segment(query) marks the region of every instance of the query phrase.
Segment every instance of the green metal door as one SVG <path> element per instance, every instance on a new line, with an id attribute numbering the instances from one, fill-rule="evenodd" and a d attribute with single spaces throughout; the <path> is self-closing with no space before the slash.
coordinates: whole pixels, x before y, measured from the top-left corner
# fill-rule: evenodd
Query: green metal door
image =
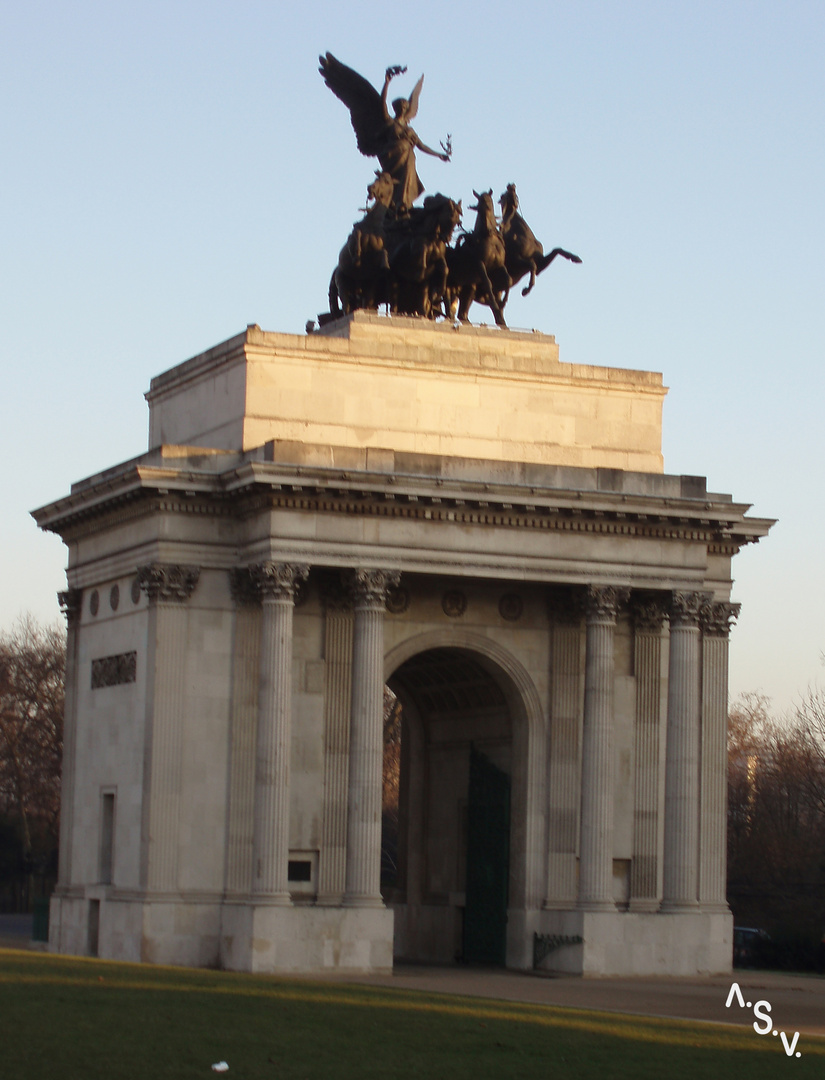
<path id="1" fill-rule="evenodd" d="M 505 964 L 509 868 L 509 829 L 510 781 L 508 776 L 473 746 L 471 750 L 468 808 L 467 857 L 463 951 L 465 961 L 501 965 Z"/>

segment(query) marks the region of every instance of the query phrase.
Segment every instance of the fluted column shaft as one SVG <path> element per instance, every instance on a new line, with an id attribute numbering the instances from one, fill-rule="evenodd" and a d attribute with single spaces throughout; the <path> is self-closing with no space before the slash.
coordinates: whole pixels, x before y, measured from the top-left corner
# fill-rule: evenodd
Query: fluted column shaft
<path id="1" fill-rule="evenodd" d="M 547 874 L 544 903 L 545 908 L 569 908 L 577 902 L 576 863 L 580 802 L 580 735 L 582 723 L 581 667 L 582 663 L 582 606 L 568 593 L 554 591 L 549 597 L 549 612 L 551 620 L 550 691 L 550 718 L 547 772 Z"/>
<path id="2" fill-rule="evenodd" d="M 67 621 L 63 747 L 60 801 L 60 830 L 57 893 L 63 893 L 72 883 L 72 848 L 76 750 L 78 658 L 77 638 L 82 606 L 82 589 L 70 589 L 58 594 L 58 601 Z"/>
<path id="3" fill-rule="evenodd" d="M 322 837 L 319 866 L 318 903 L 338 905 L 345 893 L 347 852 L 347 816 L 350 712 L 352 701 L 352 661 L 353 615 L 350 603 L 345 603 L 342 593 L 328 586 L 325 597 L 325 693 L 324 716 L 324 787 Z"/>
<path id="4" fill-rule="evenodd" d="M 152 692 L 147 720 L 151 750 L 151 765 L 147 775 L 148 795 L 144 803 L 142 850 L 144 854 L 143 878 L 148 889 L 166 892 L 177 890 L 180 839 L 182 784 L 182 764 L 187 693 L 186 670 L 188 651 L 188 617 L 185 605 L 197 585 L 200 572 L 197 567 L 177 565 L 152 564 L 139 568 L 138 579 L 149 600 L 149 639 L 153 672 L 151 682 Z"/>
<path id="5" fill-rule="evenodd" d="M 660 746 L 662 675 L 662 653 L 661 638 L 665 612 L 663 603 L 655 599 L 640 599 L 634 607 L 634 674 L 636 682 L 636 706 L 634 740 L 635 752 L 633 850 L 630 879 L 630 910 L 655 911 L 659 905 L 659 844 Z"/>
<path id="6" fill-rule="evenodd" d="M 398 573 L 376 570 L 357 570 L 353 575 L 354 615 L 352 654 L 351 713 L 347 814 L 347 852 L 345 904 L 355 906 L 382 906 L 380 886 L 381 814 L 383 756 L 383 620 L 387 589 L 399 580 Z"/>
<path id="7" fill-rule="evenodd" d="M 292 657 L 294 594 L 296 583 L 306 577 L 309 568 L 286 564 L 264 563 L 249 569 L 261 596 L 262 607 L 259 698 L 254 807 L 254 858 L 253 892 L 257 900 L 265 898 L 267 902 L 289 904 L 288 869 L 290 807 L 289 792 L 292 697 Z"/>
<path id="8" fill-rule="evenodd" d="M 589 910 L 614 910 L 612 873 L 613 761 L 612 729 L 613 723 L 614 640 L 618 604 L 627 592 L 611 587 L 588 587 L 586 601 L 586 648 L 584 718 L 582 748 L 581 837 L 578 907 Z"/>
<path id="9" fill-rule="evenodd" d="M 688 911 L 698 907 L 698 855 L 701 681 L 701 643 L 699 625 L 700 610 L 707 597 L 700 593 L 674 593 L 671 606 L 665 790 L 665 803 L 662 911 Z"/>
<path id="10" fill-rule="evenodd" d="M 727 912 L 726 887 L 727 835 L 727 724 L 728 702 L 728 640 L 731 623 L 739 614 L 740 605 L 726 602 L 706 604 L 702 610 L 702 702 L 699 895 L 700 906 L 705 910 Z"/>

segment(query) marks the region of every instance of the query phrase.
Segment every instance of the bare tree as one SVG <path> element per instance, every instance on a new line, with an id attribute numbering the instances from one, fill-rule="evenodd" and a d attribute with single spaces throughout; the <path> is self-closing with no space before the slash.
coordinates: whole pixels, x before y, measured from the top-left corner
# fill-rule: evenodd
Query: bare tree
<path id="1" fill-rule="evenodd" d="M 56 848 L 59 828 L 60 778 L 63 722 L 65 662 L 65 631 L 59 626 L 42 627 L 30 615 L 20 619 L 11 631 L 0 634 L 0 814 L 17 823 L 22 861 L 30 866 L 34 854 L 46 854 Z"/>

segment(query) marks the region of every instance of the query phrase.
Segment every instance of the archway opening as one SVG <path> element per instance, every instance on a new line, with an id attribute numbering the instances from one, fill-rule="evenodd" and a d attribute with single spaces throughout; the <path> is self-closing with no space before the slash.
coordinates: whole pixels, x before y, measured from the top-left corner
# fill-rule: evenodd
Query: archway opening
<path id="1" fill-rule="evenodd" d="M 461 960 L 503 964 L 505 959 L 510 847 L 509 801 L 513 761 L 513 724 L 502 672 L 490 660 L 467 649 L 445 647 L 428 649 L 405 660 L 389 678 L 385 695 L 384 798 L 382 821 L 382 893 L 395 913 L 395 956 L 399 959 L 439 962 Z"/>

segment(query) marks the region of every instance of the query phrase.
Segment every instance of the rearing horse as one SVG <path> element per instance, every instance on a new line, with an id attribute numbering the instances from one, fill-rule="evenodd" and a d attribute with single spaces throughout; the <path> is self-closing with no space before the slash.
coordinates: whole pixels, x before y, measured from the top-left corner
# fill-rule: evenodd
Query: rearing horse
<path id="1" fill-rule="evenodd" d="M 533 289 L 537 274 L 541 273 L 559 255 L 575 263 L 581 263 L 581 258 L 561 248 L 555 248 L 546 256 L 543 252 L 543 247 L 518 211 L 519 204 L 515 186 L 512 182 L 499 200 L 502 210 L 501 232 L 504 240 L 506 255 L 506 267 L 511 284 L 516 284 L 528 271 L 530 275 L 529 285 L 522 290 L 522 295 L 526 296 Z"/>

